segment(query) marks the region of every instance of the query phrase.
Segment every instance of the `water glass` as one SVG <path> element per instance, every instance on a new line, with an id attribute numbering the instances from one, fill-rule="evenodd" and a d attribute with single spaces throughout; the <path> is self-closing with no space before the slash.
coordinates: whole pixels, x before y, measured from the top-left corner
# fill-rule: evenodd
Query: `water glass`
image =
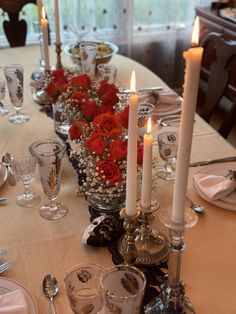
<path id="1" fill-rule="evenodd" d="M 81 60 L 82 68 L 83 72 L 88 75 L 91 79 L 93 79 L 95 75 L 96 61 L 96 56 L 97 46 L 95 43 L 89 42 L 84 42 L 79 45 L 80 51 Z"/>
<path id="2" fill-rule="evenodd" d="M 61 163 L 66 149 L 65 145 L 57 140 L 51 139 L 46 139 L 37 141 L 31 144 L 29 148 L 30 152 L 36 159 L 38 163 L 38 167 L 42 184 L 43 190 L 49 200 L 49 203 L 44 205 L 40 208 L 40 215 L 44 218 L 50 220 L 55 220 L 65 216 L 68 210 L 66 206 L 56 201 L 58 195 L 60 190 L 61 182 Z"/>
<path id="3" fill-rule="evenodd" d="M 9 113 L 9 110 L 5 108 L 4 107 L 4 101 L 6 89 L 6 83 L 4 78 L 0 77 L 0 116 L 3 116 Z"/>
<path id="4" fill-rule="evenodd" d="M 40 196 L 33 192 L 29 184 L 33 181 L 36 168 L 36 160 L 30 155 L 24 155 L 22 156 L 18 156 L 13 158 L 12 163 L 13 171 L 16 177 L 17 181 L 22 182 L 24 186 L 24 190 L 23 194 L 17 195 L 16 200 L 16 204 L 22 207 L 31 207 L 39 203 L 40 201 Z"/>
<path id="5" fill-rule="evenodd" d="M 9 65 L 5 67 L 4 68 L 4 72 L 6 80 L 11 103 L 14 107 L 16 111 L 16 113 L 12 115 L 9 116 L 9 121 L 13 123 L 20 124 L 25 122 L 29 120 L 29 115 L 21 111 L 23 103 L 23 82 L 24 70 L 22 66 L 18 65 Z"/>
<path id="6" fill-rule="evenodd" d="M 165 162 L 164 166 L 158 169 L 158 174 L 160 178 L 167 180 L 174 180 L 175 178 L 175 164 L 177 156 L 178 138 L 178 133 L 174 132 L 170 132 L 166 132 L 160 133 L 157 138 L 159 150 L 159 153 L 161 157 Z"/>
<path id="7" fill-rule="evenodd" d="M 109 83 L 114 83 L 116 79 L 117 73 L 117 67 L 113 64 L 101 64 L 97 65 L 97 68 L 99 76 L 99 80 L 105 80 Z"/>
<path id="8" fill-rule="evenodd" d="M 105 270 L 103 267 L 96 264 L 91 263 L 79 264 L 73 267 L 65 273 L 64 281 L 68 298 L 70 302 L 70 306 L 74 313 L 78 314 L 83 313 L 96 314 L 101 310 L 103 306 L 103 302 L 101 289 L 100 284 L 101 275 L 104 274 Z"/>
<path id="9" fill-rule="evenodd" d="M 141 313 L 141 309 L 146 283 L 146 279 L 144 275 L 140 270 L 135 267 L 126 265 L 118 265 L 108 269 L 101 279 L 101 283 L 103 298 L 104 309 L 106 314 L 118 313 L 122 314 L 133 313 Z"/>

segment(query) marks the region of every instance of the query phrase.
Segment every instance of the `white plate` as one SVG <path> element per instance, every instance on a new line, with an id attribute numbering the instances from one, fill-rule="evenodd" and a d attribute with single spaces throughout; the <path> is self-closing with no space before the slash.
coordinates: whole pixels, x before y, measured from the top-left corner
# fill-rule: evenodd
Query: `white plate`
<path id="1" fill-rule="evenodd" d="M 11 279 L 0 277 L 0 295 L 1 295 L 14 291 L 18 290 L 22 290 L 25 296 L 26 301 L 28 308 L 28 312 L 31 314 L 38 314 L 37 306 L 35 301 L 33 297 L 27 289 L 22 286 L 22 285 Z"/>
<path id="2" fill-rule="evenodd" d="M 217 175 L 223 176 L 227 175 L 229 170 L 233 170 L 236 171 L 236 163 L 234 162 L 229 162 L 227 163 L 221 163 L 209 165 L 200 168 L 195 174 Z M 232 192 L 228 198 L 229 202 L 228 202 L 221 200 L 212 200 L 207 197 L 199 188 L 197 184 L 193 181 L 193 186 L 197 193 L 204 199 L 210 203 L 211 203 L 221 208 L 227 209 L 229 210 L 236 211 L 236 191 Z"/>
<path id="3" fill-rule="evenodd" d="M 6 167 L 0 163 L 0 187 L 4 184 L 7 178 L 8 174 Z"/>

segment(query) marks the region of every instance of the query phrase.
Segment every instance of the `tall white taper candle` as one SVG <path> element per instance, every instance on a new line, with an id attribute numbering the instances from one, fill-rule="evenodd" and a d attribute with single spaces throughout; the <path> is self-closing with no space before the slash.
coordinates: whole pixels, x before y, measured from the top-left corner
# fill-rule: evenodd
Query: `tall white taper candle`
<path id="1" fill-rule="evenodd" d="M 60 29 L 59 14 L 59 9 L 58 0 L 54 0 L 55 20 L 55 24 L 56 40 L 56 44 L 60 44 Z"/>
<path id="2" fill-rule="evenodd" d="M 42 8 L 42 12 L 41 25 L 41 29 L 43 37 L 43 47 L 45 63 L 45 71 L 49 71 L 50 70 L 49 53 L 48 34 L 48 20 L 46 18 L 45 8 L 43 6 Z"/>
<path id="3" fill-rule="evenodd" d="M 202 60 L 203 48 L 199 47 L 194 47 L 183 53 L 183 56 L 186 61 L 186 65 L 184 83 L 184 89 L 182 111 L 180 125 L 177 159 L 176 168 L 176 177 L 174 185 L 173 206 L 172 216 L 171 221 L 180 225 L 184 223 L 184 209 L 185 205 L 188 176 L 189 165 L 192 141 L 194 118 L 196 106 L 198 91 L 201 61 Z M 193 45 L 198 43 L 198 31 L 195 30 L 199 27 L 197 19 L 195 22 L 192 40 Z M 195 37 L 197 32 L 197 39 Z"/>
<path id="4" fill-rule="evenodd" d="M 137 212 L 136 206 L 137 190 L 137 124 L 138 102 L 138 97 L 136 93 L 135 82 L 135 71 L 133 71 L 131 78 L 131 85 L 130 90 L 131 88 L 132 93 L 130 97 L 129 112 L 128 135 L 128 146 L 127 167 L 126 190 L 126 214 L 129 216 L 134 216 Z"/>

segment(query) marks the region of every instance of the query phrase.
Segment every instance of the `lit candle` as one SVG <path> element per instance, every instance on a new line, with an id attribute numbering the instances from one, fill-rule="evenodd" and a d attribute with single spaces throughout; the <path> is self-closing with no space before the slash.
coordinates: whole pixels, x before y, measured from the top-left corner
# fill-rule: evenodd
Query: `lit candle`
<path id="1" fill-rule="evenodd" d="M 200 69 L 203 51 L 203 47 L 194 47 L 183 53 L 183 56 L 186 61 L 185 77 L 184 82 L 184 88 L 182 110 L 180 125 L 179 138 L 178 150 L 176 166 L 176 177 L 174 187 L 173 203 L 172 222 L 180 224 L 184 224 L 184 211 L 188 177 L 189 163 L 191 150 L 193 130 L 195 112 L 198 92 Z M 199 21 L 197 17 L 194 24 L 192 40 L 192 45 L 198 45 L 199 27 Z"/>
<path id="2" fill-rule="evenodd" d="M 146 210 L 150 209 L 151 203 L 151 199 L 152 179 L 152 153 L 153 137 L 151 133 L 151 118 L 149 117 L 148 121 L 147 132 L 144 136 L 144 146 L 143 167 L 142 177 L 141 198 L 141 204 L 142 210 Z"/>
<path id="3" fill-rule="evenodd" d="M 134 216 L 137 211 L 136 207 L 137 189 L 137 129 L 138 107 L 138 97 L 136 93 L 135 80 L 135 73 L 133 70 L 131 77 L 131 81 L 130 88 L 132 92 L 130 97 L 129 112 L 128 135 L 128 146 L 127 167 L 126 190 L 126 214 L 129 216 Z"/>
<path id="4" fill-rule="evenodd" d="M 42 7 L 42 12 L 41 25 L 41 29 L 43 37 L 43 48 L 45 64 L 45 71 L 49 71 L 50 70 L 49 55 L 48 35 L 48 20 L 46 18 L 46 14 L 45 9 L 46 8 Z"/>
<path id="5" fill-rule="evenodd" d="M 38 15 L 39 25 L 39 29 L 40 27 L 42 15 L 42 0 L 37 0 Z"/>
<path id="6" fill-rule="evenodd" d="M 56 40 L 56 44 L 60 44 L 60 28 L 59 17 L 59 13 L 58 0 L 54 0 L 55 20 L 55 24 Z"/>

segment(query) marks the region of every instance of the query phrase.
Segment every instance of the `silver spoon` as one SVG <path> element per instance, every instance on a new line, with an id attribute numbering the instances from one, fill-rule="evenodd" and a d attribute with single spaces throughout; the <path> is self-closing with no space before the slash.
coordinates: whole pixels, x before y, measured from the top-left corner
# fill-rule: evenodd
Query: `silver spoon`
<path id="1" fill-rule="evenodd" d="M 54 298 L 57 294 L 59 290 L 57 285 L 57 281 L 55 277 L 51 274 L 49 274 L 45 276 L 43 280 L 43 291 L 46 297 L 47 296 L 50 300 L 50 308 L 51 314 L 56 314 L 56 311 L 54 305 Z"/>
<path id="2" fill-rule="evenodd" d="M 195 211 L 196 213 L 200 214 L 204 213 L 205 209 L 205 207 L 203 205 L 199 204 L 194 204 L 190 198 L 188 197 L 186 198 L 189 200 L 190 204 L 191 205 L 189 205 L 191 209 Z"/>
<path id="3" fill-rule="evenodd" d="M 2 158 L 2 164 L 7 167 L 8 171 L 9 179 L 10 184 L 13 186 L 17 185 L 16 184 L 16 182 L 11 166 L 11 160 L 14 158 L 8 153 L 6 153 Z"/>

